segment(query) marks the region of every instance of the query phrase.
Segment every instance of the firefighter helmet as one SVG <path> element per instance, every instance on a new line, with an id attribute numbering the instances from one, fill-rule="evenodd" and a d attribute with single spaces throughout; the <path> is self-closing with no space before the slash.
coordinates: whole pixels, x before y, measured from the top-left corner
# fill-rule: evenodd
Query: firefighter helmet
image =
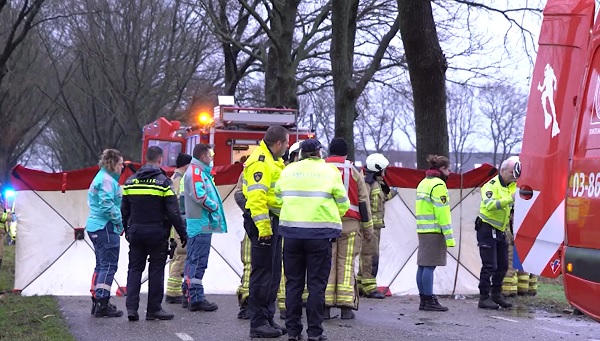
<path id="1" fill-rule="evenodd" d="M 300 141 L 295 142 L 289 149 L 289 153 L 291 154 L 295 152 L 299 152 L 300 150 L 301 145 L 302 141 L 298 140 Z"/>
<path id="2" fill-rule="evenodd" d="M 367 170 L 374 172 L 378 172 L 382 171 L 389 165 L 389 161 L 386 157 L 379 153 L 375 153 L 368 156 L 366 160 L 366 166 Z"/>
<path id="3" fill-rule="evenodd" d="M 519 156 L 512 156 L 507 159 L 513 161 L 514 161 L 513 176 L 516 180 L 517 179 L 520 177 L 521 173 L 521 165 L 520 161 Z"/>

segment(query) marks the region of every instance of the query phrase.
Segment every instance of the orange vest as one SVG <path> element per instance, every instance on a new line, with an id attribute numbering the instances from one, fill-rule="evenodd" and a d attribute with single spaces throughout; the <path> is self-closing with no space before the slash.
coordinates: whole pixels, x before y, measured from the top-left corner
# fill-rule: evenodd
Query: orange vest
<path id="1" fill-rule="evenodd" d="M 333 156 L 326 159 L 325 161 L 335 166 L 340 170 L 342 177 L 343 182 L 347 192 L 350 203 L 350 208 L 343 217 L 354 219 L 360 221 L 361 221 L 361 216 L 359 210 L 359 206 L 358 185 L 352 175 L 352 168 L 354 167 L 352 162 L 344 159 L 345 157 Z"/>

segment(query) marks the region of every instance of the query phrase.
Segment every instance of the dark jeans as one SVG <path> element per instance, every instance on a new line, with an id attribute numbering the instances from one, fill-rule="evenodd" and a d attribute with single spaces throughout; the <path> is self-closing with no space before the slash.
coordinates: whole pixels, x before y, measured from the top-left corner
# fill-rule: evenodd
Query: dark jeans
<path id="1" fill-rule="evenodd" d="M 434 274 L 435 266 L 418 266 L 417 275 L 416 279 L 419 292 L 419 294 L 429 296 L 433 295 L 433 288 Z"/>
<path id="2" fill-rule="evenodd" d="M 118 263 L 120 247 L 120 236 L 114 232 L 114 225 L 109 221 L 104 228 L 100 230 L 87 233 L 92 242 L 94 248 L 96 263 L 92 280 L 92 295 L 98 299 L 110 297 L 112 283 L 118 267 Z"/>
<path id="3" fill-rule="evenodd" d="M 182 286 L 182 290 L 185 294 L 188 302 L 193 303 L 201 302 L 205 299 L 204 290 L 202 282 L 203 277 L 207 268 L 210 251 L 212 236 L 212 234 L 199 234 L 189 239 L 187 246 L 187 256 L 184 271 L 184 282 Z"/>
<path id="4" fill-rule="evenodd" d="M 154 234 L 142 234 L 134 232 L 129 232 L 129 239 L 130 245 L 126 304 L 127 310 L 132 310 L 137 311 L 139 307 L 141 282 L 142 274 L 145 268 L 147 259 L 149 261 L 148 270 L 148 297 L 147 312 L 152 313 L 159 312 L 162 308 L 161 303 L 163 299 L 164 289 L 164 271 L 167 257 L 168 243 L 164 233 Z"/>
<path id="5" fill-rule="evenodd" d="M 309 295 L 307 300 L 306 309 L 308 327 L 307 331 L 308 337 L 320 337 L 323 333 L 322 323 L 324 318 L 325 292 L 331 268 L 332 254 L 332 241 L 328 239 L 295 239 L 286 237 L 283 253 L 284 268 L 286 279 L 286 325 L 289 336 L 299 336 L 302 332 L 302 295 L 305 285 L 305 278 Z"/>
<path id="6" fill-rule="evenodd" d="M 482 262 L 482 266 L 480 276 L 479 290 L 481 295 L 498 294 L 502 291 L 502 283 L 508 269 L 508 245 L 505 233 L 496 229 L 487 223 L 481 222 L 477 230 L 477 238 L 480 255 Z"/>
<path id="7" fill-rule="evenodd" d="M 279 222 L 277 217 L 273 217 L 271 223 L 273 235 L 268 242 L 258 241 L 258 237 L 255 234 L 249 235 L 252 244 L 251 253 L 251 264 L 252 268 L 250 276 L 248 307 L 252 315 L 250 328 L 256 328 L 268 324 L 273 318 L 275 314 L 277 293 L 279 288 L 281 276 L 282 239 L 279 235 L 278 226 Z M 254 224 L 252 220 L 245 216 L 245 224 Z"/>

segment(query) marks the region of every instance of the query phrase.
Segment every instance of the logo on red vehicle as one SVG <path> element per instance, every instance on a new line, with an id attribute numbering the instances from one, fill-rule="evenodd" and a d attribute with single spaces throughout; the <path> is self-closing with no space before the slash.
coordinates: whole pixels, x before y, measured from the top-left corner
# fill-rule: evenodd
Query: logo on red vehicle
<path id="1" fill-rule="evenodd" d="M 553 137 L 557 136 L 560 132 L 554 98 L 554 93 L 557 89 L 557 79 L 553 68 L 548 62 L 544 69 L 544 79 L 542 83 L 538 83 L 537 90 L 541 92 L 541 102 L 544 113 L 544 123 L 545 129 L 549 129 L 551 126 L 551 136 Z"/>
<path id="2" fill-rule="evenodd" d="M 560 269 L 560 260 L 558 259 L 556 259 L 550 263 L 550 266 L 553 273 L 556 274 Z"/>

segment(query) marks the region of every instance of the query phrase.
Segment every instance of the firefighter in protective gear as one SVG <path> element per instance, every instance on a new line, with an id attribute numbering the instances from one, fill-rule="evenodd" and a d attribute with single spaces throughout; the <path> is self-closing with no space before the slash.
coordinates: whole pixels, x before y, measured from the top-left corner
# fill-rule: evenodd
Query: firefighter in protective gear
<path id="1" fill-rule="evenodd" d="M 282 157 L 285 153 L 289 145 L 289 132 L 281 126 L 269 126 L 259 146 L 250 156 L 245 163 L 243 174 L 243 194 L 247 200 L 244 215 L 244 227 L 252 243 L 251 256 L 252 272 L 251 270 L 249 289 L 250 293 L 248 305 L 251 313 L 250 336 L 271 338 L 280 336 L 286 333 L 285 329 L 275 323 L 273 319 L 275 312 L 277 293 L 281 281 L 282 242 L 279 232 L 279 218 L 281 203 L 277 201 L 274 192 L 274 187 L 285 165 Z"/>
<path id="2" fill-rule="evenodd" d="M 446 183 L 450 170 L 450 166 L 448 158 L 444 156 L 430 155 L 427 160 L 431 167 L 426 171 L 426 177 L 419 183 L 416 193 L 416 219 L 419 244 L 417 258 L 418 269 L 416 279 L 420 297 L 420 303 L 419 310 L 432 311 L 448 311 L 447 307 L 440 305 L 433 291 L 434 271 L 437 266 L 445 266 L 447 262 L 447 248 L 456 246 L 451 223 L 450 200 Z"/>
<path id="3" fill-rule="evenodd" d="M 0 215 L 0 268 L 2 264 L 2 263 L 4 248 L 6 228 L 10 223 L 12 220 L 12 215 L 11 211 L 4 208 L 4 204 L 1 197 L 0 198 L 0 209 L 2 213 Z"/>
<path id="4" fill-rule="evenodd" d="M 167 303 L 186 305 L 187 301 L 183 300 L 185 285 L 183 281 L 183 273 L 187 252 L 186 248 L 182 247 L 181 243 L 177 243 L 174 257 L 170 264 L 169 276 L 167 282 L 167 287 L 165 301 Z M 185 217 L 184 192 L 185 194 L 183 177 L 192 159 L 191 155 L 180 153 L 176 160 L 176 168 L 171 179 L 173 183 L 173 190 L 179 202 L 179 208 L 183 220 Z M 170 239 L 175 237 L 175 229 L 172 227 Z"/>
<path id="5" fill-rule="evenodd" d="M 513 230 L 513 220 L 514 208 L 510 213 L 509 229 L 506 230 L 506 234 L 508 246 L 508 270 L 503 280 L 502 289 L 503 294 L 508 297 L 515 297 L 517 294 L 517 285 L 518 281 L 517 272 L 513 266 L 514 243 Z"/>
<path id="6" fill-rule="evenodd" d="M 351 161 L 347 160 L 348 146 L 345 140 L 341 138 L 335 138 L 330 142 L 329 151 L 329 157 L 325 160 L 341 172 L 342 180 L 347 191 L 350 204 L 350 208 L 342 218 L 342 234 L 332 243 L 332 264 L 325 296 L 325 308 L 324 319 L 331 319 L 330 307 L 337 307 L 341 308 L 341 319 L 353 319 L 355 316 L 353 311 L 358 309 L 359 294 L 355 276 L 355 260 L 361 250 L 361 235 L 366 241 L 373 236 L 373 224 L 371 214 L 368 188 L 364 181 L 362 173 L 356 169 Z"/>
<path id="7" fill-rule="evenodd" d="M 479 287 L 480 293 L 479 308 L 488 309 L 509 308 L 513 305 L 507 301 L 502 294 L 502 283 L 508 269 L 508 247 L 506 231 L 510 221 L 510 212 L 514 205 L 514 198 L 516 190 L 516 181 L 520 174 L 520 164 L 517 158 L 511 157 L 502 163 L 499 174 L 487 182 L 481 189 L 482 199 L 479 214 L 476 221 L 477 238 L 482 264 Z"/>
<path id="8" fill-rule="evenodd" d="M 323 332 L 324 304 L 327 279 L 330 273 L 332 252 L 332 239 L 339 238 L 342 228 L 341 216 L 345 214 L 350 205 L 339 171 L 325 162 L 321 157 L 321 145 L 317 139 L 307 139 L 301 146 L 301 161 L 292 164 L 281 172 L 281 176 L 275 187 L 277 198 L 282 204 L 280 230 L 285 239 L 284 256 L 284 264 L 286 275 L 286 304 L 287 312 L 286 323 L 289 333 L 289 340 L 300 340 L 302 331 L 302 294 L 306 283 L 310 294 L 306 306 L 308 340 L 327 340 Z"/>
<path id="9" fill-rule="evenodd" d="M 381 235 L 381 229 L 385 227 L 384 221 L 385 209 L 385 202 L 391 200 L 397 193 L 391 190 L 384 179 L 385 168 L 389 165 L 389 161 L 382 154 L 376 153 L 368 156 L 366 162 L 366 170 L 365 183 L 367 184 L 370 195 L 370 207 L 372 215 L 372 223 L 374 231 L 372 238 L 363 237 L 360 255 L 359 272 L 357 278 L 359 285 L 359 289 L 366 297 L 371 298 L 384 299 L 385 295 L 378 290 L 376 280 L 379 262 L 379 250 Z"/>

